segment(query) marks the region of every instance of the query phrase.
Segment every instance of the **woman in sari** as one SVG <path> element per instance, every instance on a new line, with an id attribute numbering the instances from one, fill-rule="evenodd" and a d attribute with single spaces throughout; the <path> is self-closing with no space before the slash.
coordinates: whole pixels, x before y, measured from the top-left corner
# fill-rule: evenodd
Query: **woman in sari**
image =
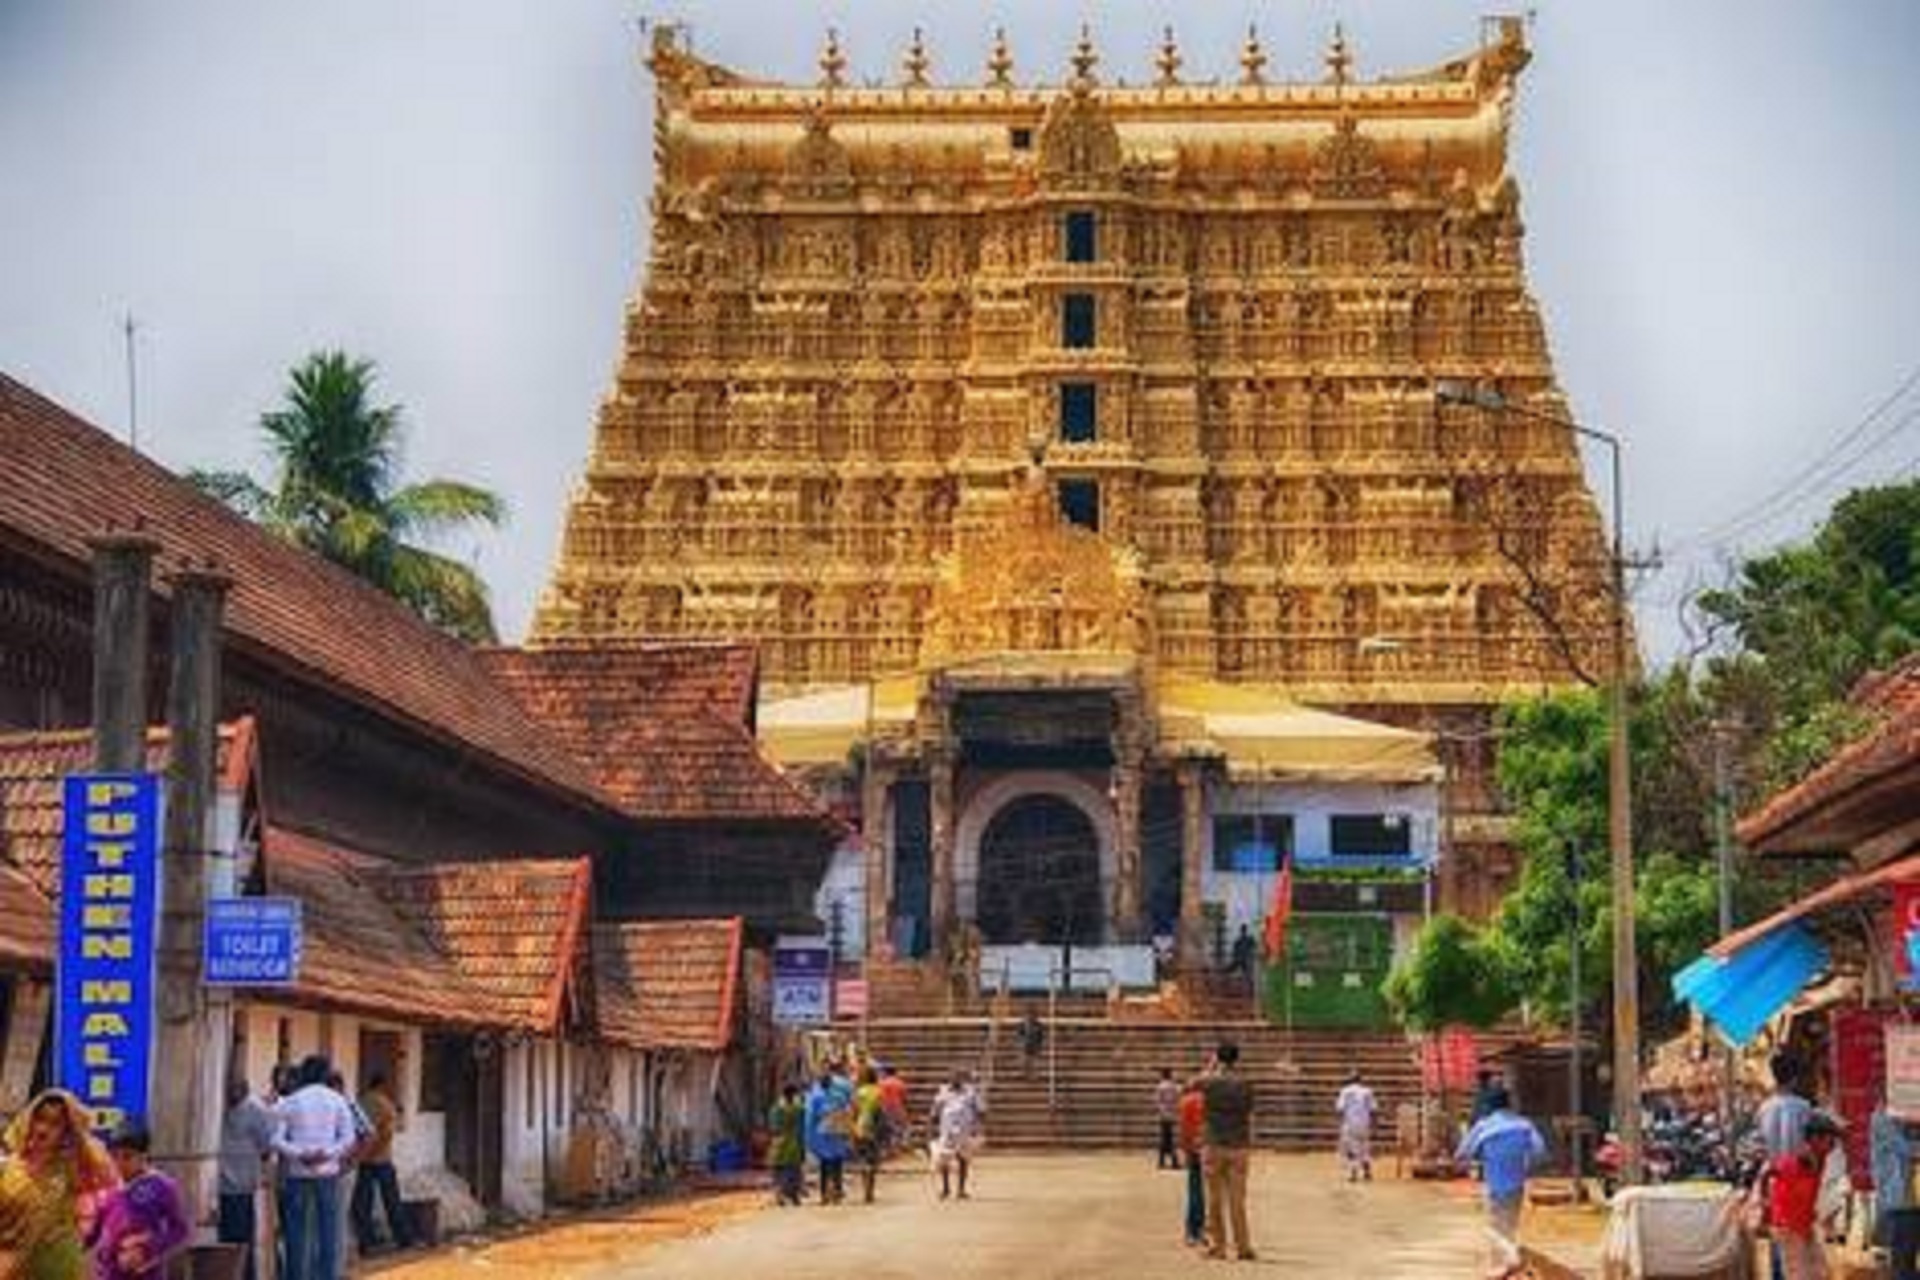
<path id="1" fill-rule="evenodd" d="M 85 1280 L 89 1268 L 82 1244 L 83 1220 L 90 1219 L 94 1197 L 118 1182 L 107 1155 L 92 1134 L 90 1113 L 71 1094 L 57 1090 L 43 1093 L 14 1118 L 0 1139 L 5 1155 L 0 1157 L 0 1280 Z"/>

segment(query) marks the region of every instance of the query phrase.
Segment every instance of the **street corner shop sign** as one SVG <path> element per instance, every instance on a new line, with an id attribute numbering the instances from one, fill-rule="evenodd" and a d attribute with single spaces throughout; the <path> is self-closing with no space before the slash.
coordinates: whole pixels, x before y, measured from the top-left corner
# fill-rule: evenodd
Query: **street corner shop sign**
<path id="1" fill-rule="evenodd" d="M 148 773 L 71 775 L 64 782 L 59 951 L 57 961 L 57 1081 L 90 1108 L 102 1129 L 147 1112 L 154 1023 L 155 924 L 159 894 L 160 792 L 158 776 Z"/>
<path id="2" fill-rule="evenodd" d="M 782 938 L 776 941 L 773 957 L 773 1017 L 776 1024 L 788 1026 L 822 1025 L 832 1020 L 832 952 L 825 938 Z"/>

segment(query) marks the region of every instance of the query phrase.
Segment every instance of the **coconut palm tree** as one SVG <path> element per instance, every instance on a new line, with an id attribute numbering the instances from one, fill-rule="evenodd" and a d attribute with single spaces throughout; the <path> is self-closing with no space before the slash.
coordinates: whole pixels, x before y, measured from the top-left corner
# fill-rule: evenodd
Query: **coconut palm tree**
<path id="1" fill-rule="evenodd" d="M 506 517 L 505 501 L 487 489 L 440 478 L 406 486 L 400 483 L 401 414 L 398 406 L 373 404 L 374 364 L 336 351 L 321 351 L 292 369 L 283 405 L 262 415 L 259 422 L 278 470 L 271 489 L 241 471 L 192 471 L 189 480 L 281 537 L 321 555 L 400 599 L 428 622 L 472 642 L 491 642 L 495 635 L 486 585 L 470 566 L 416 544 L 478 522 L 497 527 Z"/>

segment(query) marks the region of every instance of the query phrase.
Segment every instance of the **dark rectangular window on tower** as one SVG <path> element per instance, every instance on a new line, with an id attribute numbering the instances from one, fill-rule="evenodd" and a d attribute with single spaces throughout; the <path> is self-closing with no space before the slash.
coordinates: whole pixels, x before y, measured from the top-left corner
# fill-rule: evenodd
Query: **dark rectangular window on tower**
<path id="1" fill-rule="evenodd" d="M 1100 527 L 1100 499 L 1098 482 L 1091 480 L 1074 479 L 1059 481 L 1057 492 L 1061 513 L 1071 523 L 1096 532 Z"/>
<path id="2" fill-rule="evenodd" d="M 1096 344 L 1096 304 L 1092 294 L 1067 294 L 1062 299 L 1062 346 L 1069 349 L 1090 349 Z"/>
<path id="3" fill-rule="evenodd" d="M 1059 423 L 1059 439 L 1068 443 L 1085 443 L 1097 440 L 1097 389 L 1092 383 L 1067 383 L 1060 386 Z"/>
<path id="4" fill-rule="evenodd" d="M 1092 263 L 1097 261 L 1097 232 L 1095 215 L 1092 211 L 1076 210 L 1066 213 L 1064 223 L 1065 258 L 1068 263 Z"/>

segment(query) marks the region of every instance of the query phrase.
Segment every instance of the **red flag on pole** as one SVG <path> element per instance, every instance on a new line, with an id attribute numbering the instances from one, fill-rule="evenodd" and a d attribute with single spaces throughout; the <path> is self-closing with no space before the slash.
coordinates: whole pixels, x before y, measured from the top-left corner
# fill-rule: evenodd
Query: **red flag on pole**
<path id="1" fill-rule="evenodd" d="M 1284 861 L 1275 883 L 1273 899 L 1264 926 L 1264 948 L 1266 957 L 1271 964 L 1283 956 L 1292 902 L 1292 860 L 1289 856 Z"/>

